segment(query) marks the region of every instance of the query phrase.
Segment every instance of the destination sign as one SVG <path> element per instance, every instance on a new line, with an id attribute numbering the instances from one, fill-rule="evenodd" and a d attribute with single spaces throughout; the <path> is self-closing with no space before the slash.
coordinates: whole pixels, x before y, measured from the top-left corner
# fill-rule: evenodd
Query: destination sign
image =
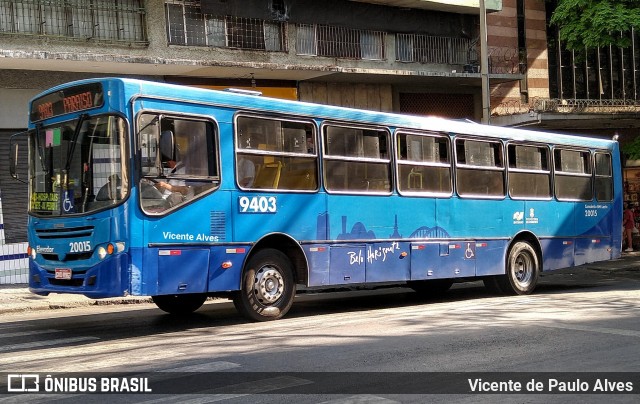
<path id="1" fill-rule="evenodd" d="M 32 211 L 55 211 L 59 209 L 59 194 L 55 192 L 35 192 L 31 194 L 30 207 Z"/>
<path id="2" fill-rule="evenodd" d="M 103 106 L 104 101 L 102 85 L 99 83 L 91 83 L 67 88 L 45 95 L 34 100 L 31 105 L 30 120 L 34 122 L 70 113 L 82 111 Z"/>

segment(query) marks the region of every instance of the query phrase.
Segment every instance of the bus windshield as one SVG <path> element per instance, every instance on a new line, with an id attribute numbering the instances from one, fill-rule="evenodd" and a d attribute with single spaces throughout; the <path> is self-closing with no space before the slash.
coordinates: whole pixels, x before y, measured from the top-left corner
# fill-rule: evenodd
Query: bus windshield
<path id="1" fill-rule="evenodd" d="M 41 216 L 56 216 L 87 213 L 117 204 L 127 196 L 129 181 L 125 155 L 126 135 L 126 121 L 121 117 L 109 115 L 95 116 L 82 115 L 74 121 L 68 121 L 47 126 L 39 125 L 30 132 L 29 141 L 30 170 L 29 175 L 29 213 Z"/>

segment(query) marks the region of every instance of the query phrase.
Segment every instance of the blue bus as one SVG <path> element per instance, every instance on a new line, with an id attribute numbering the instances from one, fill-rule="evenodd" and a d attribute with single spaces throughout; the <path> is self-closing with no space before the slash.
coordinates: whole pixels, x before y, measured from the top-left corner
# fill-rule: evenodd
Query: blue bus
<path id="1" fill-rule="evenodd" d="M 188 313 L 198 309 L 210 295 L 232 298 L 238 311 L 254 321 L 280 319 L 291 307 L 298 285 L 316 289 L 341 285 L 404 284 L 424 294 L 445 292 L 456 281 L 483 280 L 486 287 L 500 294 L 532 294 L 541 273 L 621 256 L 622 181 L 619 147 L 617 141 L 490 126 L 432 117 L 419 117 L 273 99 L 237 91 L 218 91 L 129 79 L 107 78 L 73 82 L 44 91 L 30 102 L 29 130 L 13 139 L 26 139 L 28 154 L 13 144 L 14 167 L 23 152 L 28 160 L 28 215 L 29 289 L 36 294 L 73 293 L 98 298 L 132 295 L 151 296 L 159 308 L 170 313 Z"/>

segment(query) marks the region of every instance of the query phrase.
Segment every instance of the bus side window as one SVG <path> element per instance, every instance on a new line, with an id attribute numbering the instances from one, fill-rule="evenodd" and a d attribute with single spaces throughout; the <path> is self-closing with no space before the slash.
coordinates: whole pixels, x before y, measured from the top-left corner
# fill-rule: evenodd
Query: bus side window
<path id="1" fill-rule="evenodd" d="M 593 199 L 591 157 L 590 152 L 586 150 L 575 150 L 556 148 L 554 152 L 555 176 L 554 180 L 555 184 L 556 197 L 560 200 L 566 200 L 573 201 L 578 200 L 587 201 Z"/>
<path id="2" fill-rule="evenodd" d="M 239 116 L 236 122 L 236 180 L 239 187 L 243 189 L 270 189 L 300 191 L 315 191 L 318 187 L 318 155 L 314 146 L 315 126 L 310 122 L 278 118 L 270 118 Z"/>
<path id="3" fill-rule="evenodd" d="M 612 162 L 611 155 L 608 153 L 601 153 L 599 152 L 595 154 L 595 181 L 596 199 L 599 201 L 613 201 L 613 185 Z"/>
<path id="4" fill-rule="evenodd" d="M 502 144 L 495 141 L 483 141 L 464 139 L 456 139 L 456 151 L 457 165 L 456 169 L 457 185 L 458 194 L 465 197 L 486 197 L 495 198 L 504 197 L 505 193 L 504 188 L 504 168 L 502 150 Z"/>
<path id="5" fill-rule="evenodd" d="M 547 199 L 551 198 L 551 173 L 549 161 L 549 154 L 548 147 L 544 146 L 536 146 L 509 144 L 508 149 L 509 193 L 512 198 L 526 198 Z"/>
<path id="6" fill-rule="evenodd" d="M 452 190 L 449 150 L 449 139 L 445 136 L 435 136 L 431 134 L 415 134 L 399 133 L 397 138 L 398 144 L 398 179 L 400 192 L 439 194 L 443 196 L 451 194 Z"/>
<path id="7" fill-rule="evenodd" d="M 142 151 L 143 176 L 140 184 L 141 190 L 141 201 L 143 209 L 149 214 L 159 214 L 170 208 L 183 204 L 214 189 L 219 185 L 216 131 L 212 122 L 205 120 L 187 119 L 162 115 L 157 120 L 157 124 L 144 126 L 140 134 Z M 155 122 L 148 119 L 140 119 L 140 122 Z M 158 192 L 154 192 L 149 187 L 155 188 Z M 152 165 L 158 169 L 151 169 Z"/>
<path id="8" fill-rule="evenodd" d="M 325 155 L 324 174 L 327 189 L 331 191 L 344 191 L 382 193 L 387 193 L 391 191 L 390 159 L 388 152 L 389 133 L 382 129 L 354 128 L 330 125 L 332 126 L 325 126 L 323 135 Z"/>

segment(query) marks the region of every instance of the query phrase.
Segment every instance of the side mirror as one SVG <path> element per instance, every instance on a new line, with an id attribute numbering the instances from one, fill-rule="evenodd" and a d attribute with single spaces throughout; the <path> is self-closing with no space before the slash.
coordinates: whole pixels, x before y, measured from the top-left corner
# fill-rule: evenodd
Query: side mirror
<path id="1" fill-rule="evenodd" d="M 19 144 L 16 137 L 18 136 L 22 136 L 26 133 L 22 132 L 11 136 L 10 141 L 9 171 L 12 178 L 23 183 L 27 182 L 20 178 L 19 177 L 17 170 L 19 155 L 20 150 L 19 149 Z"/>

